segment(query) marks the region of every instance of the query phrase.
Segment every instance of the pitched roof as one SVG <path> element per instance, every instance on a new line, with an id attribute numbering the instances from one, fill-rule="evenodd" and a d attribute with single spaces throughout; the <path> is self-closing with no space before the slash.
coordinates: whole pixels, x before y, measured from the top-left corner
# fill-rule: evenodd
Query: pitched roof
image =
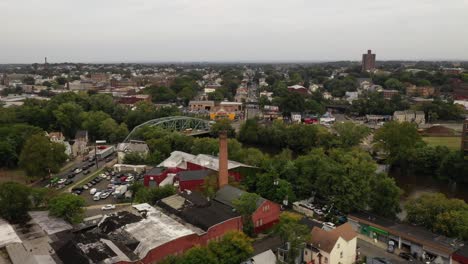
<path id="1" fill-rule="evenodd" d="M 218 190 L 214 199 L 218 201 L 231 207 L 234 207 L 233 202 L 233 201 L 237 199 L 241 196 L 246 192 L 233 186 L 227 185 Z M 261 197 L 257 200 L 257 208 L 261 206 L 261 205 L 267 200 Z"/>
<path id="2" fill-rule="evenodd" d="M 208 176 L 214 173 L 210 170 L 196 170 L 194 171 L 182 171 L 177 174 L 180 181 L 184 181 L 199 180 L 205 179 Z"/>
<path id="3" fill-rule="evenodd" d="M 343 238 L 344 240 L 349 241 L 357 236 L 350 223 L 346 223 L 330 231 L 326 231 L 320 228 L 316 227 L 312 228 L 311 239 L 311 244 L 315 247 L 326 252 L 331 252 L 335 245 L 339 237 Z"/>

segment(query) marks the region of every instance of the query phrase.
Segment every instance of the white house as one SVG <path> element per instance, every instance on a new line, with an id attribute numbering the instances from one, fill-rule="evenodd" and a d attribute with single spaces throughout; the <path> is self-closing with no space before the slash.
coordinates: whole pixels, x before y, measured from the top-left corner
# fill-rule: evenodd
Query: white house
<path id="1" fill-rule="evenodd" d="M 345 223 L 335 229 L 328 231 L 315 227 L 312 230 L 310 243 L 305 248 L 303 254 L 305 263 L 336 264 L 350 264 L 355 263 L 356 259 L 357 235 L 350 223 Z"/>
<path id="2" fill-rule="evenodd" d="M 119 143 L 117 147 L 117 153 L 118 163 L 123 163 L 126 154 L 131 153 L 138 153 L 141 157 L 146 158 L 149 152 L 149 148 L 147 144 L 143 141 L 141 141 L 131 140 L 130 143 Z"/>

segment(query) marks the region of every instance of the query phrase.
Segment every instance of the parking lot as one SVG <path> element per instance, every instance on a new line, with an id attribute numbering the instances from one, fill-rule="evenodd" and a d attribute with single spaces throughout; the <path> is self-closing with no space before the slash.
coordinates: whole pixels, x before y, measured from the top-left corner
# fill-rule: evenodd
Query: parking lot
<path id="1" fill-rule="evenodd" d="M 144 175 L 133 173 L 116 173 L 109 170 L 97 175 L 81 185 L 73 188 L 72 192 L 84 198 L 87 205 L 89 206 L 121 203 L 129 200 L 131 197 L 129 190 L 130 187 L 134 182 L 142 179 Z M 97 193 L 100 193 L 99 198 L 98 197 Z"/>

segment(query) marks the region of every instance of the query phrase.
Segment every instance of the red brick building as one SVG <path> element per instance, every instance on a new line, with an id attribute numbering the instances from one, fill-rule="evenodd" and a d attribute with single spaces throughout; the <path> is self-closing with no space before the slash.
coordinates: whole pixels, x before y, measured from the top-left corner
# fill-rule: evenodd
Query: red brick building
<path id="1" fill-rule="evenodd" d="M 252 220 L 254 224 L 254 231 L 258 233 L 270 228 L 274 225 L 279 222 L 280 210 L 280 205 L 268 200 L 263 198 L 259 198 L 257 202 L 257 207 L 256 211 L 252 215 Z M 233 201 L 237 199 L 246 192 L 230 185 L 227 185 L 223 187 L 216 193 L 215 200 L 234 208 Z"/>
<path id="2" fill-rule="evenodd" d="M 294 86 L 289 86 L 287 87 L 288 91 L 292 92 L 296 92 L 302 94 L 308 94 L 308 89 L 301 85 L 292 85 Z"/>
<path id="3" fill-rule="evenodd" d="M 367 54 L 362 54 L 362 70 L 363 72 L 376 70 L 374 69 L 377 67 L 375 66 L 376 60 L 376 54 L 372 54 L 372 51 L 368 49 Z"/>

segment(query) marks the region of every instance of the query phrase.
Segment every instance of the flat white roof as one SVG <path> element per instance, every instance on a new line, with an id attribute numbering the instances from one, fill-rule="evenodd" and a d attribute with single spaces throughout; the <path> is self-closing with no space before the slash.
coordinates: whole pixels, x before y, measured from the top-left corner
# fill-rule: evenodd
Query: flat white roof
<path id="1" fill-rule="evenodd" d="M 36 222 L 46 234 L 50 235 L 67 230 L 69 230 L 73 228 L 72 226 L 62 219 L 56 217 L 50 216 L 48 211 L 31 211 L 33 212 L 29 212 L 29 214 L 34 222 Z"/>
<path id="2" fill-rule="evenodd" d="M 0 248 L 2 248 L 9 244 L 14 243 L 19 243 L 23 242 L 21 240 L 16 233 L 13 228 L 9 223 L 2 219 L 0 219 Z"/>
<path id="3" fill-rule="evenodd" d="M 166 215 L 161 211 L 147 204 L 140 204 L 132 206 L 138 210 L 146 210 L 147 214 L 145 218 L 138 222 L 126 225 L 123 229 L 130 234 L 137 240 L 141 242 L 134 251 L 140 258 L 144 258 L 150 250 L 179 238 L 190 235 L 195 234 L 194 231 Z"/>
<path id="4" fill-rule="evenodd" d="M 169 158 L 168 158 L 158 165 L 158 167 L 164 167 L 171 168 L 177 167 L 183 169 L 187 168 L 186 162 L 194 163 L 209 169 L 217 171 L 219 170 L 219 158 L 215 156 L 203 154 L 195 155 L 197 156 L 191 154 L 179 151 L 173 151 Z M 228 170 L 233 169 L 239 167 L 253 167 L 239 162 L 228 160 Z"/>

